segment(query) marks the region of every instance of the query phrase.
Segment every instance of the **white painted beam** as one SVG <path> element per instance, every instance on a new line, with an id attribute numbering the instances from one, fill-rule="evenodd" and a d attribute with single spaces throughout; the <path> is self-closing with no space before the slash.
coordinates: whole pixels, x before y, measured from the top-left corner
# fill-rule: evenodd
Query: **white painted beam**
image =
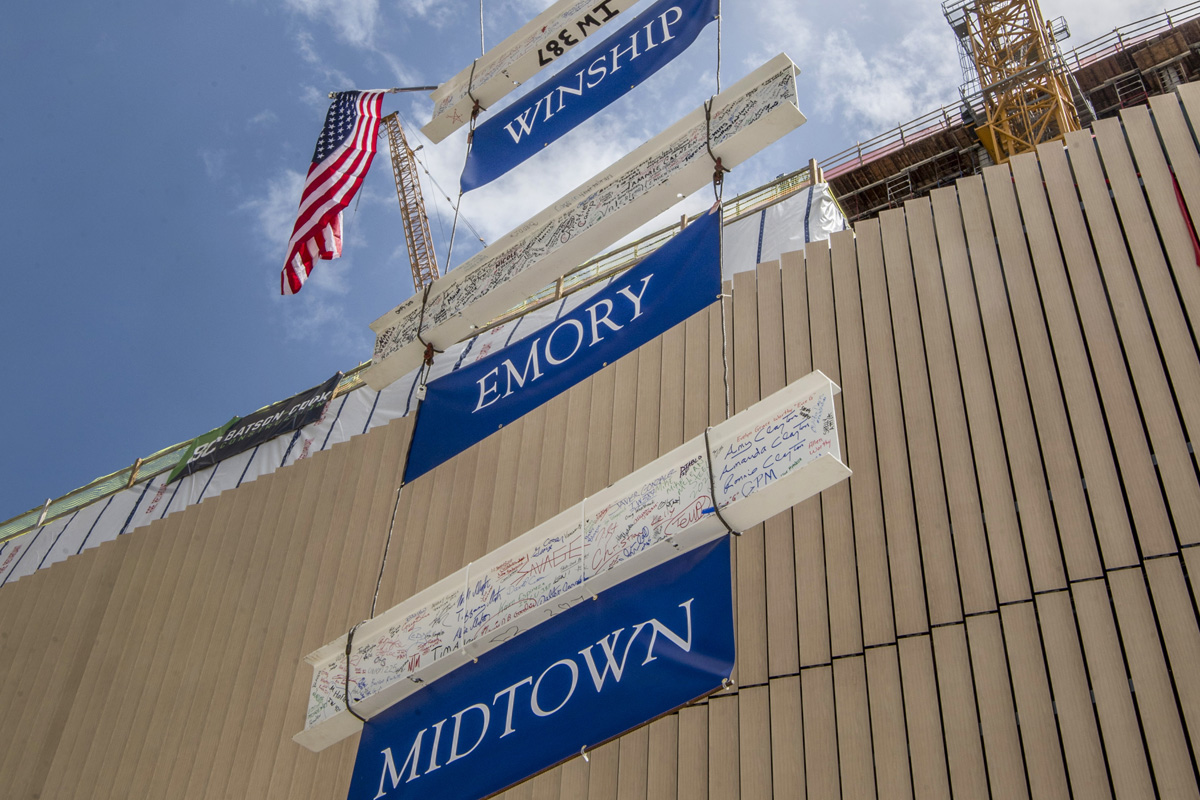
<path id="1" fill-rule="evenodd" d="M 355 632 L 351 657 L 351 696 L 355 710 L 367 719 L 493 648 L 529 630 L 554 615 L 675 556 L 726 533 L 713 508 L 710 473 L 723 519 L 736 528 L 748 528 L 848 477 L 851 471 L 841 462 L 833 398 L 838 389 L 823 373 L 811 373 L 710 430 L 711 453 L 706 456 L 704 436 L 697 437 L 361 626 Z M 345 635 L 308 656 L 314 672 L 305 729 L 293 738 L 315 752 L 356 732 L 362 725 L 345 707 L 346 643 Z"/>
<path id="2" fill-rule="evenodd" d="M 645 222 L 711 182 L 714 168 L 706 146 L 710 129 L 712 149 L 726 167 L 734 167 L 806 121 L 796 105 L 795 66 L 786 55 L 779 55 L 714 99 L 710 125 L 706 125 L 704 107 L 698 109 L 432 284 L 423 311 L 421 295 L 413 297 L 370 324 L 377 336 L 372 366 L 363 373 L 367 383 L 378 391 L 421 364 L 425 349 L 417 334 L 440 350 L 449 347 L 560 276 L 566 269 L 584 261 Z"/>
<path id="3" fill-rule="evenodd" d="M 524 82 L 611 21 L 625 21 L 618 14 L 634 5 L 637 0 L 559 0 L 457 75 L 439 86 L 429 97 L 436 103 L 432 119 L 421 131 L 436 144 L 469 121 L 474 102 L 472 96 L 486 109 Z"/>

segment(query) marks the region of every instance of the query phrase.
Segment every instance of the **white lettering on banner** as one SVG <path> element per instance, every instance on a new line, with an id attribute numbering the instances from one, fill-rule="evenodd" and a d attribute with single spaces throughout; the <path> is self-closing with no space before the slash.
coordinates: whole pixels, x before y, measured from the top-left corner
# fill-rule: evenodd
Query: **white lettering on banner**
<path id="1" fill-rule="evenodd" d="M 523 369 L 518 369 L 511 358 L 505 359 L 500 367 L 495 367 L 477 381 L 479 388 L 479 398 L 473 414 L 515 393 L 513 383 L 520 389 L 543 376 L 539 358 L 539 346 L 543 339 L 539 335 L 529 342 Z M 586 311 L 591 322 L 591 337 L 588 349 L 604 340 L 599 331 L 601 323 L 615 332 L 642 316 L 641 302 L 654 273 L 644 276 L 640 283 L 640 291 L 636 294 L 627 286 L 619 288 L 616 293 L 630 301 L 633 313 L 625 319 L 624 325 L 613 322 L 610 318 L 615 309 L 612 300 L 605 298 L 587 307 Z M 583 324 L 576 319 L 566 319 L 553 328 L 545 339 L 545 345 L 540 351 L 549 366 L 559 366 L 567 362 L 578 353 L 586 336 Z M 564 327 L 576 329 L 576 342 L 568 355 L 558 358 L 550 350 L 555 334 Z M 500 372 L 504 368 L 505 390 L 501 395 L 499 390 Z M 602 315 L 596 314 L 601 305 L 605 309 Z"/>
<path id="2" fill-rule="evenodd" d="M 402 766 L 397 770 L 391 748 L 383 748 L 379 788 L 374 800 L 384 798 L 388 791 L 386 784 L 390 779 L 392 789 L 398 788 L 406 771 L 409 776 L 402 781 L 408 783 L 423 776 L 418 772 L 425 733 L 434 730 L 425 775 L 465 757 L 479 747 L 488 735 L 492 710 L 483 703 L 475 703 L 452 715 L 454 723 L 449 756 L 442 765 L 438 764 L 441 730 L 448 718 L 417 732 Z M 621 682 L 631 647 L 643 629 L 648 627 L 652 630 L 646 645 L 646 656 L 638 666 L 645 666 L 656 660 L 655 649 L 659 632 L 676 647 L 690 653 L 693 627 L 692 610 L 693 597 L 678 605 L 683 611 L 686 637 L 672 630 L 655 617 L 636 624 L 625 643 L 619 664 L 615 654 L 624 627 L 579 652 L 588 668 L 598 694 L 604 690 L 608 676 L 613 676 L 611 685 Z M 513 727 L 513 713 L 519 688 L 528 684 L 532 686 L 528 699 L 531 712 L 538 717 L 548 717 L 565 708 L 577 690 L 580 669 L 574 656 L 557 660 L 542 670 L 536 679 L 531 675 L 495 694 L 492 705 L 507 695 L 504 730 L 497 739 L 519 732 Z M 554 698 L 555 704 L 548 709 L 539 696 L 543 680 L 556 668 L 569 672 L 570 680 L 562 699 Z M 463 719 L 469 712 L 477 712 L 481 724 L 478 730 L 463 725 Z M 475 736 L 475 741 L 465 751 L 460 751 L 460 734 L 466 728 L 466 736 Z M 598 645 L 605 659 L 603 672 L 597 668 L 592 651 Z"/>
<path id="3" fill-rule="evenodd" d="M 435 104 L 431 121 L 421 130 L 436 144 L 469 121 L 475 98 L 485 107 L 490 107 L 519 85 L 611 21 L 627 8 L 625 0 L 559 0 L 457 75 L 439 86 L 429 97 Z"/>
<path id="4" fill-rule="evenodd" d="M 619 44 L 576 73 L 574 87 L 567 85 L 557 87 L 515 116 L 504 127 L 515 144 L 532 131 L 540 109 L 545 123 L 565 107 L 565 95 L 582 96 L 586 89 L 595 89 L 609 74 L 615 74 L 621 67 L 620 58 L 627 55 L 626 65 L 630 64 L 642 54 L 676 37 L 670 27 L 681 21 L 683 13 L 681 7 L 673 6 L 643 28 L 635 31 L 624 43 Z M 653 30 L 657 25 L 661 30 L 662 38 L 656 42 L 653 37 Z M 645 48 L 639 51 L 639 38 L 644 32 Z M 584 80 L 585 73 L 589 80 Z"/>

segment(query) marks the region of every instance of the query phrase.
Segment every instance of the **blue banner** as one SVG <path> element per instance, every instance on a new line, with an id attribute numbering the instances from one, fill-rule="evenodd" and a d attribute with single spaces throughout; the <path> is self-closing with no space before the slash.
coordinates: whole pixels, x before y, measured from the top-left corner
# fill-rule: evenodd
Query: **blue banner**
<path id="1" fill-rule="evenodd" d="M 348 794 L 349 800 L 398 800 L 402 798 L 478 798 L 490 795 L 719 688 L 731 672 L 735 656 L 729 537 L 723 537 L 645 572 L 557 615 L 536 628 L 427 686 L 371 719 L 364 727 Z"/>
<path id="2" fill-rule="evenodd" d="M 526 94 L 478 126 L 459 185 L 463 192 L 480 187 L 504 174 L 615 101 L 684 51 L 717 15 L 717 0 L 659 0 L 573 64 L 573 68 Z"/>
<path id="3" fill-rule="evenodd" d="M 403 481 L 409 482 L 497 431 L 714 302 L 720 292 L 719 239 L 721 216 L 717 211 L 698 218 L 665 245 L 571 312 L 505 348 L 469 366 L 428 383 L 426 398 L 419 411 Z"/>

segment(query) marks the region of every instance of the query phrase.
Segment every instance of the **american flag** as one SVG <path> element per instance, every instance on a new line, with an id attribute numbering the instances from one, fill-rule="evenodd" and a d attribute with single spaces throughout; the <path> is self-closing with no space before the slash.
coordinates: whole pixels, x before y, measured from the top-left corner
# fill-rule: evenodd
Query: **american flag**
<path id="1" fill-rule="evenodd" d="M 347 91 L 338 93 L 328 111 L 324 127 L 318 140 L 302 193 L 299 210 L 281 276 L 281 293 L 286 295 L 298 293 L 311 272 L 316 258 L 329 259 L 340 257 L 342 237 L 342 212 L 359 188 L 375 154 L 384 91 Z"/>

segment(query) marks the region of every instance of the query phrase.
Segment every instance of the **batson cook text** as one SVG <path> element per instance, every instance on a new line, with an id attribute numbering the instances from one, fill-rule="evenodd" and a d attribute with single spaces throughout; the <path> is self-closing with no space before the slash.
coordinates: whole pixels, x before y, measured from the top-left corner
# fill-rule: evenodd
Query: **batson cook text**
<path id="1" fill-rule="evenodd" d="M 224 434 L 211 441 L 198 446 L 188 459 L 189 464 L 207 456 L 216 449 L 236 447 L 241 441 L 252 437 L 261 430 L 270 428 L 288 420 L 303 415 L 311 409 L 326 404 L 332 396 L 332 391 L 327 390 L 308 398 L 297 404 L 283 409 L 267 417 L 253 421 L 245 420 L 236 423 Z"/>
<path id="2" fill-rule="evenodd" d="M 654 670 L 659 656 L 655 648 L 675 648 L 688 654 L 692 648 L 692 605 L 695 597 L 679 604 L 678 627 L 686 632 L 677 632 L 656 618 L 637 623 L 631 629 L 619 628 L 590 646 L 558 660 L 495 692 L 490 699 L 472 704 L 430 726 L 422 728 L 396 750 L 405 754 L 400 761 L 391 746 L 381 749 L 378 761 L 380 773 L 376 800 L 387 797 L 393 791 L 410 784 L 418 791 L 420 778 L 471 756 L 490 736 L 499 739 L 522 735 L 539 736 L 537 721 L 562 711 L 582 692 L 599 696 L 620 683 L 628 668 Z M 487 766 L 468 762 L 461 766 L 484 770 Z"/>

